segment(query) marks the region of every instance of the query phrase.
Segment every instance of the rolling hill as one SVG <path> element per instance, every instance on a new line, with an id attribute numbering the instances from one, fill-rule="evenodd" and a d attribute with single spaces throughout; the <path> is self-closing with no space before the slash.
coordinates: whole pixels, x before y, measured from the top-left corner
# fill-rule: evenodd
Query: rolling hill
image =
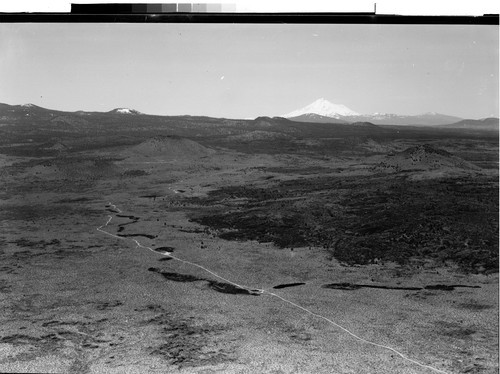
<path id="1" fill-rule="evenodd" d="M 447 128 L 466 129 L 477 130 L 487 130 L 498 131 L 499 127 L 499 118 L 486 118 L 484 119 L 476 120 L 468 119 L 445 125 L 441 125 L 440 127 Z"/>
<path id="2" fill-rule="evenodd" d="M 216 152 L 212 149 L 204 146 L 192 140 L 177 136 L 156 136 L 145 141 L 122 152 L 122 156 L 137 158 L 160 158 L 163 160 L 193 160 L 198 159 L 212 155 Z"/>

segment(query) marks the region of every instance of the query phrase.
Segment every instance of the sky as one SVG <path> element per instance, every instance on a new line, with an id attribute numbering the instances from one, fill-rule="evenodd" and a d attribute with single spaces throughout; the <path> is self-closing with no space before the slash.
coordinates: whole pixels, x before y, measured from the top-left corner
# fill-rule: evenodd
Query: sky
<path id="1" fill-rule="evenodd" d="M 31 103 L 48 108 L 72 111 L 80 110 L 106 111 L 119 107 L 132 108 L 148 114 L 171 115 L 202 115 L 231 118 L 252 118 L 262 115 L 274 116 L 284 114 L 322 98 L 364 114 L 378 112 L 410 115 L 435 112 L 467 118 L 481 118 L 499 115 L 499 39 L 498 26 L 447 25 L 349 25 L 179 24 L 15 24 L 1 23 L 0 31 L 0 102 L 11 104 Z"/>

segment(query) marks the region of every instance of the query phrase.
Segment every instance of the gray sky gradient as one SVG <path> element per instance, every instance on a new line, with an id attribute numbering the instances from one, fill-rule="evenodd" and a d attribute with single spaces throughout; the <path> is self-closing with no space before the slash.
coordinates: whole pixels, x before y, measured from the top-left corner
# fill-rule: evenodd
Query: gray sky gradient
<path id="1" fill-rule="evenodd" d="M 118 107 L 130 107 L 149 114 L 175 115 L 184 114 L 234 118 L 244 118 L 262 115 L 280 115 L 302 107 L 321 97 L 361 113 L 382 112 L 404 114 L 418 114 L 431 111 L 468 118 L 498 117 L 499 87 L 499 41 L 498 26 L 360 25 L 264 25 L 130 24 L 0 24 L 0 102 L 12 104 L 32 103 L 53 109 L 106 111 Z"/>

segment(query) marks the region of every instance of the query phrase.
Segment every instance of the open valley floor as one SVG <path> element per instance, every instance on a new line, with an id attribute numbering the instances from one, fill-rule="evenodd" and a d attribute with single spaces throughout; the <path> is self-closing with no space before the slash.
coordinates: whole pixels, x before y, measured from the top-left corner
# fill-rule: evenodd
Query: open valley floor
<path id="1" fill-rule="evenodd" d="M 96 119 L 103 128 L 86 130 L 93 119 L 74 116 L 71 123 L 49 122 L 43 130 L 22 127 L 23 123 L 0 127 L 5 139 L 0 146 L 0 172 L 2 176 L 0 223 L 0 372 L 101 373 L 498 373 L 498 132 L 362 125 L 309 124 L 268 118 L 244 121 L 179 118 L 157 125 L 153 116 L 137 116 L 138 125 L 122 124 L 118 113 L 111 120 Z"/>

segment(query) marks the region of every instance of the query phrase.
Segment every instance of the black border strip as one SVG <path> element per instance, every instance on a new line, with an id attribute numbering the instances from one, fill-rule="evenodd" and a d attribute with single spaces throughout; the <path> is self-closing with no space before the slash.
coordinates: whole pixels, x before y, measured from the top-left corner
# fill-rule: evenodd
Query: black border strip
<path id="1" fill-rule="evenodd" d="M 440 24 L 449 25 L 499 25 L 499 14 L 477 16 L 417 16 L 387 15 L 376 15 L 372 13 L 358 13 L 354 14 L 346 13 L 223 13 L 188 13 L 128 14 L 82 14 L 60 13 L 0 13 L 0 22 L 21 23 L 155 23 L 225 23 L 298 24 L 407 24 L 436 25 Z"/>

